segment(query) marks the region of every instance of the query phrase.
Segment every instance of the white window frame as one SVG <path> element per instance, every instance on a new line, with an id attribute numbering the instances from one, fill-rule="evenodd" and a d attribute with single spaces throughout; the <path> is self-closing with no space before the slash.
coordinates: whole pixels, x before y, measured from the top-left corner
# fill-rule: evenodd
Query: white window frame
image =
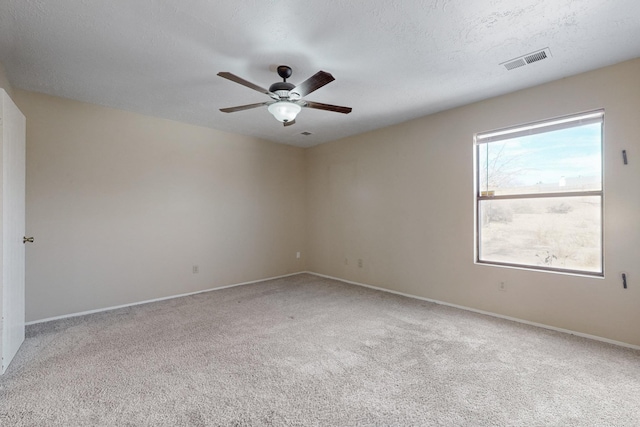
<path id="1" fill-rule="evenodd" d="M 474 170 L 475 210 L 474 214 L 475 222 L 475 260 L 476 264 L 492 265 L 537 270 L 593 276 L 604 277 L 605 265 L 604 258 L 604 139 L 605 113 L 604 109 L 601 109 L 514 126 L 474 134 Z M 586 196 L 595 196 L 600 197 L 600 258 L 600 271 L 597 272 L 537 265 L 481 260 L 481 223 L 480 206 L 482 201 L 491 200 L 540 199 L 559 197 L 584 197 Z M 600 139 L 601 163 L 600 190 L 576 191 L 544 193 L 527 193 L 504 195 L 495 195 L 488 191 L 482 191 L 481 186 L 480 147 L 484 144 L 524 136 L 544 133 L 594 123 L 601 123 L 601 135 Z"/>

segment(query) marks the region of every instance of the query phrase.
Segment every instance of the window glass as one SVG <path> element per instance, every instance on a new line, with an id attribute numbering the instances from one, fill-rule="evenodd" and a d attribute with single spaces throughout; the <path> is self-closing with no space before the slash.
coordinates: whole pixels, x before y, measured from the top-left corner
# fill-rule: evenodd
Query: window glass
<path id="1" fill-rule="evenodd" d="M 498 195 L 561 192 L 591 190 L 600 190 L 602 181 L 601 168 L 601 124 L 597 123 L 498 141 L 479 145 L 480 190 Z"/>
<path id="2" fill-rule="evenodd" d="M 481 219 L 480 240 L 481 244 L 479 250 L 483 260 L 531 266 L 576 270 L 596 273 L 602 271 L 601 258 L 602 234 L 600 196 L 588 196 L 586 197 L 561 197 L 534 199 L 520 199 L 484 200 L 480 201 L 479 215 Z"/>

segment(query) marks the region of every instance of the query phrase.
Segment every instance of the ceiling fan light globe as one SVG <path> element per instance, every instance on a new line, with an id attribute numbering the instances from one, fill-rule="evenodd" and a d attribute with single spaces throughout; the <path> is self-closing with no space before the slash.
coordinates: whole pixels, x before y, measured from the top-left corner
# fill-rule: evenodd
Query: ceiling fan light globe
<path id="1" fill-rule="evenodd" d="M 283 122 L 289 122 L 295 120 L 296 116 L 301 110 L 300 105 L 290 102 L 285 101 L 281 101 L 269 105 L 268 110 L 278 121 Z"/>

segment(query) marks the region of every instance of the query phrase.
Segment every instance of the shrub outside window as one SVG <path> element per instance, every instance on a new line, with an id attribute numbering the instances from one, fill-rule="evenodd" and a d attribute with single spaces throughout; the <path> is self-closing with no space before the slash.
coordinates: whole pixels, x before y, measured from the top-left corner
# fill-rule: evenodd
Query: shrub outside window
<path id="1" fill-rule="evenodd" d="M 600 110 L 495 131 L 480 133 L 475 136 L 476 158 L 476 262 L 481 263 L 531 268 L 602 276 L 604 272 L 603 257 L 603 200 L 602 159 L 604 111 Z"/>

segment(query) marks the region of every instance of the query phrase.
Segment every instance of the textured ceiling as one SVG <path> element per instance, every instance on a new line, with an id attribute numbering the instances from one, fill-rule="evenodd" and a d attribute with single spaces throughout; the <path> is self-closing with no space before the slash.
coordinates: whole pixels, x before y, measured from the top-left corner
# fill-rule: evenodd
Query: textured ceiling
<path id="1" fill-rule="evenodd" d="M 304 147 L 379 128 L 435 112 L 626 60 L 640 57 L 640 2 L 636 0 L 377 0 L 341 1 L 319 0 L 179 0 L 1 0 L 0 5 L 0 60 L 15 87 L 152 115 Z M 278 79 L 275 69 L 280 63 L 293 67 L 292 83 L 299 83 L 321 69 L 333 74 L 337 80 L 305 97 L 309 100 L 352 107 L 350 115 L 303 108 L 294 126 L 284 127 L 263 108 L 225 114 L 219 108 L 268 101 L 265 95 L 216 76 L 219 71 L 229 71 L 266 88 Z M 548 46 L 552 58 L 509 71 L 498 64 Z"/>

